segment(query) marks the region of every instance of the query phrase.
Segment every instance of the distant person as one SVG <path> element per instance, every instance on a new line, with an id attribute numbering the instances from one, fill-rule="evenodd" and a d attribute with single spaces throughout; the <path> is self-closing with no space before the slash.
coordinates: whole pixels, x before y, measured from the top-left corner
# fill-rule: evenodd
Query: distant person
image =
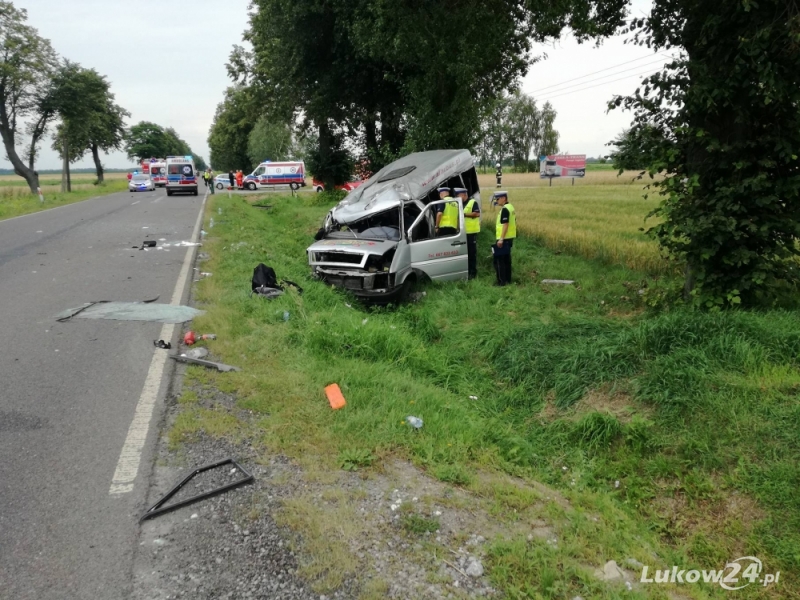
<path id="1" fill-rule="evenodd" d="M 474 279 L 477 275 L 477 240 L 480 229 L 480 208 L 475 198 L 468 198 L 468 190 L 461 188 L 455 188 L 455 195 L 460 199 L 463 207 L 465 222 L 465 226 L 467 237 L 468 261 L 468 279 Z"/>
<path id="2" fill-rule="evenodd" d="M 496 242 L 492 249 L 494 266 L 497 279 L 496 285 L 503 286 L 510 284 L 512 280 L 512 265 L 511 254 L 514 240 L 516 236 L 516 219 L 514 207 L 508 201 L 508 191 L 499 191 L 494 194 L 493 198 L 501 209 L 498 214 L 496 222 Z"/>
<path id="3" fill-rule="evenodd" d="M 236 173 L 236 184 L 239 189 L 243 189 L 243 182 L 244 178 L 243 173 L 240 169 Z"/>
<path id="4" fill-rule="evenodd" d="M 203 172 L 202 177 L 202 178 L 207 188 L 209 183 L 208 176 L 208 169 L 207 169 Z"/>
<path id="5" fill-rule="evenodd" d="M 234 171 L 231 169 L 228 174 L 230 189 L 233 189 L 235 186 L 235 178 Z"/>
<path id="6" fill-rule="evenodd" d="M 435 237 L 444 237 L 457 234 L 458 228 L 458 205 L 454 202 L 449 202 L 445 204 L 440 204 L 436 206 L 437 216 L 436 214 L 435 233 Z M 437 190 L 440 196 L 440 200 L 452 200 L 450 193 L 451 191 L 449 187 L 441 187 Z"/>
<path id="7" fill-rule="evenodd" d="M 500 161 L 499 160 L 496 164 L 496 187 L 499 188 L 501 187 L 502 173 L 502 165 Z"/>
<path id="8" fill-rule="evenodd" d="M 215 194 L 215 190 L 213 178 L 213 172 L 209 167 L 207 171 L 208 175 L 208 186 L 210 190 L 211 195 Z"/>
<path id="9" fill-rule="evenodd" d="M 130 181 L 132 179 L 132 175 L 133 175 L 130 171 L 129 173 L 128 171 L 127 176 L 128 181 Z"/>

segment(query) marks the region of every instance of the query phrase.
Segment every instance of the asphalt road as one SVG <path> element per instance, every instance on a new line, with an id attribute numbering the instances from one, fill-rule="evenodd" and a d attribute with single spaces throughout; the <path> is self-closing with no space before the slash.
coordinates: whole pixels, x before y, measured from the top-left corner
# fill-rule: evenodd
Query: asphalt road
<path id="1" fill-rule="evenodd" d="M 146 484 L 166 383 L 162 382 L 140 467 L 131 492 L 115 495 L 108 492 L 155 352 L 153 341 L 161 333 L 162 324 L 76 319 L 59 324 L 53 317 L 63 310 L 96 300 L 136 301 L 160 296 L 160 302 L 170 303 L 188 248 L 141 251 L 132 249 L 146 239 L 190 240 L 201 208 L 205 188 L 200 186 L 200 196 L 166 196 L 165 192 L 118 193 L 0 223 L 0 598 L 5 600 L 96 599 L 110 600 L 127 597 L 130 591 L 132 562 L 138 531 L 137 519 L 145 507 Z"/>

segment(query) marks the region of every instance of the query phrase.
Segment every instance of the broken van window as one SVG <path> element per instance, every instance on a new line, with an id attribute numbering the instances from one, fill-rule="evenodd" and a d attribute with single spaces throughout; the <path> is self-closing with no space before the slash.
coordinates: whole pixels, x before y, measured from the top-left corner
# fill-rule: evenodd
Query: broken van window
<path id="1" fill-rule="evenodd" d="M 398 207 L 389 210 L 374 214 L 364 218 L 344 224 L 334 222 L 326 237 L 336 239 L 361 238 L 400 241 L 400 211 Z"/>

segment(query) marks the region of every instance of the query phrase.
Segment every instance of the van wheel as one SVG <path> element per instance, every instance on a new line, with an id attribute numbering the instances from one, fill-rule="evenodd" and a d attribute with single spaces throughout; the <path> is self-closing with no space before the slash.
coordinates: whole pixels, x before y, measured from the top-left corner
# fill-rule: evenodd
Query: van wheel
<path id="1" fill-rule="evenodd" d="M 217 189 L 222 190 L 224 186 L 222 183 L 217 183 L 216 186 Z"/>
<path id="2" fill-rule="evenodd" d="M 398 294 L 397 299 L 399 303 L 404 303 L 408 301 L 411 294 L 416 284 L 416 275 L 409 275 L 405 280 L 399 293 Z"/>
<path id="3" fill-rule="evenodd" d="M 247 186 L 246 186 L 250 191 L 254 191 L 257 189 L 257 185 L 253 182 L 248 182 Z"/>
<path id="4" fill-rule="evenodd" d="M 318 187 L 316 188 L 315 189 L 316 193 L 320 193 L 324 190 L 323 189 L 322 187 Z"/>
<path id="5" fill-rule="evenodd" d="M 290 189 L 294 191 L 295 191 L 299 189 L 299 185 L 298 184 L 293 182 L 294 183 L 290 183 Z"/>

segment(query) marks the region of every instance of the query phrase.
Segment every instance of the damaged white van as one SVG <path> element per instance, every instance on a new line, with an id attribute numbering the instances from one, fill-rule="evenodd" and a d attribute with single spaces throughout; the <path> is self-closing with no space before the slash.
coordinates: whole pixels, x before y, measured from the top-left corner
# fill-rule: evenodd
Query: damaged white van
<path id="1" fill-rule="evenodd" d="M 438 187 L 465 188 L 470 198 L 480 201 L 480 193 L 474 159 L 468 150 L 438 150 L 411 154 L 384 167 L 328 213 L 316 237 L 318 241 L 308 248 L 308 257 L 314 276 L 362 297 L 376 299 L 403 299 L 415 282 L 424 280 L 445 281 L 467 279 L 468 271 L 467 242 L 463 210 L 458 210 L 458 227 L 437 237 L 435 227 L 437 207 L 442 207 L 448 200 L 439 200 Z"/>

